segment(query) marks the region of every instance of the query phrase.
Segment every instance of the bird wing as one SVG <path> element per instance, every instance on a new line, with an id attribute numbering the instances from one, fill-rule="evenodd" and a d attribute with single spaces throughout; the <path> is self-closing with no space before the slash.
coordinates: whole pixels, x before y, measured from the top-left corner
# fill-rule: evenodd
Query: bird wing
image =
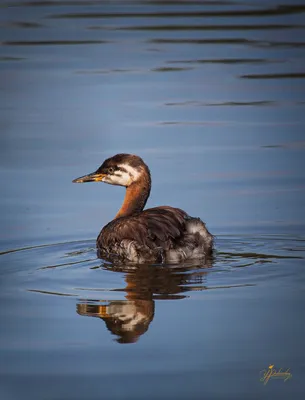
<path id="1" fill-rule="evenodd" d="M 103 247 L 110 247 L 115 242 L 119 242 L 125 239 L 136 241 L 139 245 L 146 246 L 151 249 L 160 248 L 168 250 L 174 247 L 175 241 L 179 239 L 185 230 L 185 222 L 187 215 L 183 210 L 167 206 L 151 208 L 132 216 L 118 218 L 104 227 L 98 239 L 99 244 Z"/>
<path id="2" fill-rule="evenodd" d="M 154 245 L 158 247 L 162 247 L 164 250 L 168 250 L 173 247 L 175 241 L 181 237 L 185 230 L 185 220 L 187 215 L 184 211 L 180 209 L 166 206 L 148 209 L 139 215 L 146 219 L 147 219 L 148 233 L 149 239 L 153 241 Z"/>

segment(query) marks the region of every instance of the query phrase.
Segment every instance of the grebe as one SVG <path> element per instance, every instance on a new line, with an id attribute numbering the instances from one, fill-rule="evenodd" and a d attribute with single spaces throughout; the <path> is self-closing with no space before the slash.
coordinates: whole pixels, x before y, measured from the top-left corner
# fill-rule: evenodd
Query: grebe
<path id="1" fill-rule="evenodd" d="M 135 263 L 180 263 L 187 260 L 203 259 L 212 254 L 213 244 L 213 237 L 206 228 L 205 223 L 198 218 L 190 217 L 184 210 L 167 206 L 161 206 L 143 210 L 150 194 L 151 186 L 151 177 L 149 168 L 139 156 L 128 154 L 119 154 L 107 159 L 103 163 L 95 172 L 73 180 L 73 183 L 96 182 L 103 182 L 126 187 L 126 194 L 123 204 L 113 220 L 103 227 L 97 239 L 97 246 L 100 256 L 110 259 L 114 258 L 120 260 Z"/>

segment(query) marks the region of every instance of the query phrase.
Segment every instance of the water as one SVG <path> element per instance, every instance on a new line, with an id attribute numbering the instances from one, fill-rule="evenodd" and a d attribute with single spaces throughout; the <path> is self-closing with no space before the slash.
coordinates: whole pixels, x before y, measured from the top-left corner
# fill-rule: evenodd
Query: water
<path id="1" fill-rule="evenodd" d="M 1 399 L 178 399 L 270 399 L 304 398 L 304 253 L 305 249 L 304 120 L 304 4 L 268 0 L 263 2 L 239 1 L 89 1 L 2 1 L 0 8 L 0 140 L 1 190 L 0 209 L 1 342 L 0 387 Z M 124 189 L 100 184 L 72 185 L 72 179 L 95 170 L 105 158 L 120 152 L 132 152 L 143 157 L 152 170 L 153 186 L 148 207 L 166 204 L 181 207 L 194 216 L 200 216 L 216 238 L 216 258 L 204 265 L 157 266 L 127 267 L 107 264 L 96 257 L 95 239 L 101 227 L 114 217 L 122 200 Z M 286 381 L 272 379 L 264 386 L 259 373 L 270 365 L 292 371 L 292 378 Z"/>

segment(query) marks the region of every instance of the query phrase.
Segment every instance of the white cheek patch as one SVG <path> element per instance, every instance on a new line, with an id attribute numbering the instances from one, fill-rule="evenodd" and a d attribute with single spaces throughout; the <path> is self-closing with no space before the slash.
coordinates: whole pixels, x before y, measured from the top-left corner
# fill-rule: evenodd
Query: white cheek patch
<path id="1" fill-rule="evenodd" d="M 115 174 L 105 176 L 101 181 L 109 184 L 123 186 L 127 187 L 128 186 L 133 182 L 137 181 L 138 179 L 141 175 L 141 171 L 138 171 L 137 169 L 130 166 L 126 164 L 121 164 L 117 166 L 122 169 L 121 170 L 117 170 L 113 173 Z"/>
<path id="2" fill-rule="evenodd" d="M 123 324 L 122 327 L 125 331 L 132 331 L 136 328 L 139 323 L 144 323 L 147 318 L 144 314 L 140 313 L 136 313 L 131 320 L 126 323 Z"/>
<path id="3" fill-rule="evenodd" d="M 136 328 L 139 323 L 143 323 L 147 320 L 147 316 L 137 311 L 137 307 L 133 301 L 130 301 L 126 304 L 116 304 L 108 306 L 107 313 L 112 317 L 116 318 L 122 322 L 122 329 L 125 331 L 132 331 Z"/>
<path id="4" fill-rule="evenodd" d="M 121 164 L 117 166 L 124 169 L 127 171 L 128 178 L 129 176 L 129 183 L 131 183 L 130 181 L 134 181 L 133 182 L 137 181 L 141 174 L 137 169 L 130 166 L 130 165 L 125 164 Z M 124 172 L 122 172 L 122 174 L 127 174 Z"/>
<path id="5" fill-rule="evenodd" d="M 117 184 L 112 180 L 111 176 L 106 176 L 102 178 L 102 182 L 109 184 L 113 184 L 111 185 Z"/>
<path id="6" fill-rule="evenodd" d="M 119 171 L 118 171 L 113 174 L 114 175 L 109 175 L 103 178 L 102 181 L 109 184 L 123 186 L 128 186 L 130 183 L 130 176 L 127 172 Z"/>
<path id="7" fill-rule="evenodd" d="M 130 181 L 130 177 L 128 173 L 121 171 L 117 173 L 112 177 L 114 183 L 118 185 L 125 186 L 129 185 Z"/>

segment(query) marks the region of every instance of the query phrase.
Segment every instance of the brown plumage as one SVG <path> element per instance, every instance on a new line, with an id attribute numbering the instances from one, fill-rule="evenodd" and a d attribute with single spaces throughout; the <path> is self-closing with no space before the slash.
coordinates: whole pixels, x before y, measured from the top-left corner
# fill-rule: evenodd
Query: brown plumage
<path id="1" fill-rule="evenodd" d="M 100 256 L 113 260 L 119 260 L 137 263 L 155 262 L 160 263 L 178 263 L 187 260 L 204 258 L 212 253 L 213 243 L 213 237 L 199 218 L 193 218 L 181 209 L 168 206 L 164 206 L 143 210 L 150 194 L 151 184 L 150 170 L 141 158 L 135 155 L 125 154 L 119 154 L 106 160 L 96 172 L 74 180 L 77 183 L 96 181 L 101 181 L 111 184 L 125 186 L 127 191 L 121 208 L 114 219 L 102 229 L 97 239 L 97 245 Z"/>

